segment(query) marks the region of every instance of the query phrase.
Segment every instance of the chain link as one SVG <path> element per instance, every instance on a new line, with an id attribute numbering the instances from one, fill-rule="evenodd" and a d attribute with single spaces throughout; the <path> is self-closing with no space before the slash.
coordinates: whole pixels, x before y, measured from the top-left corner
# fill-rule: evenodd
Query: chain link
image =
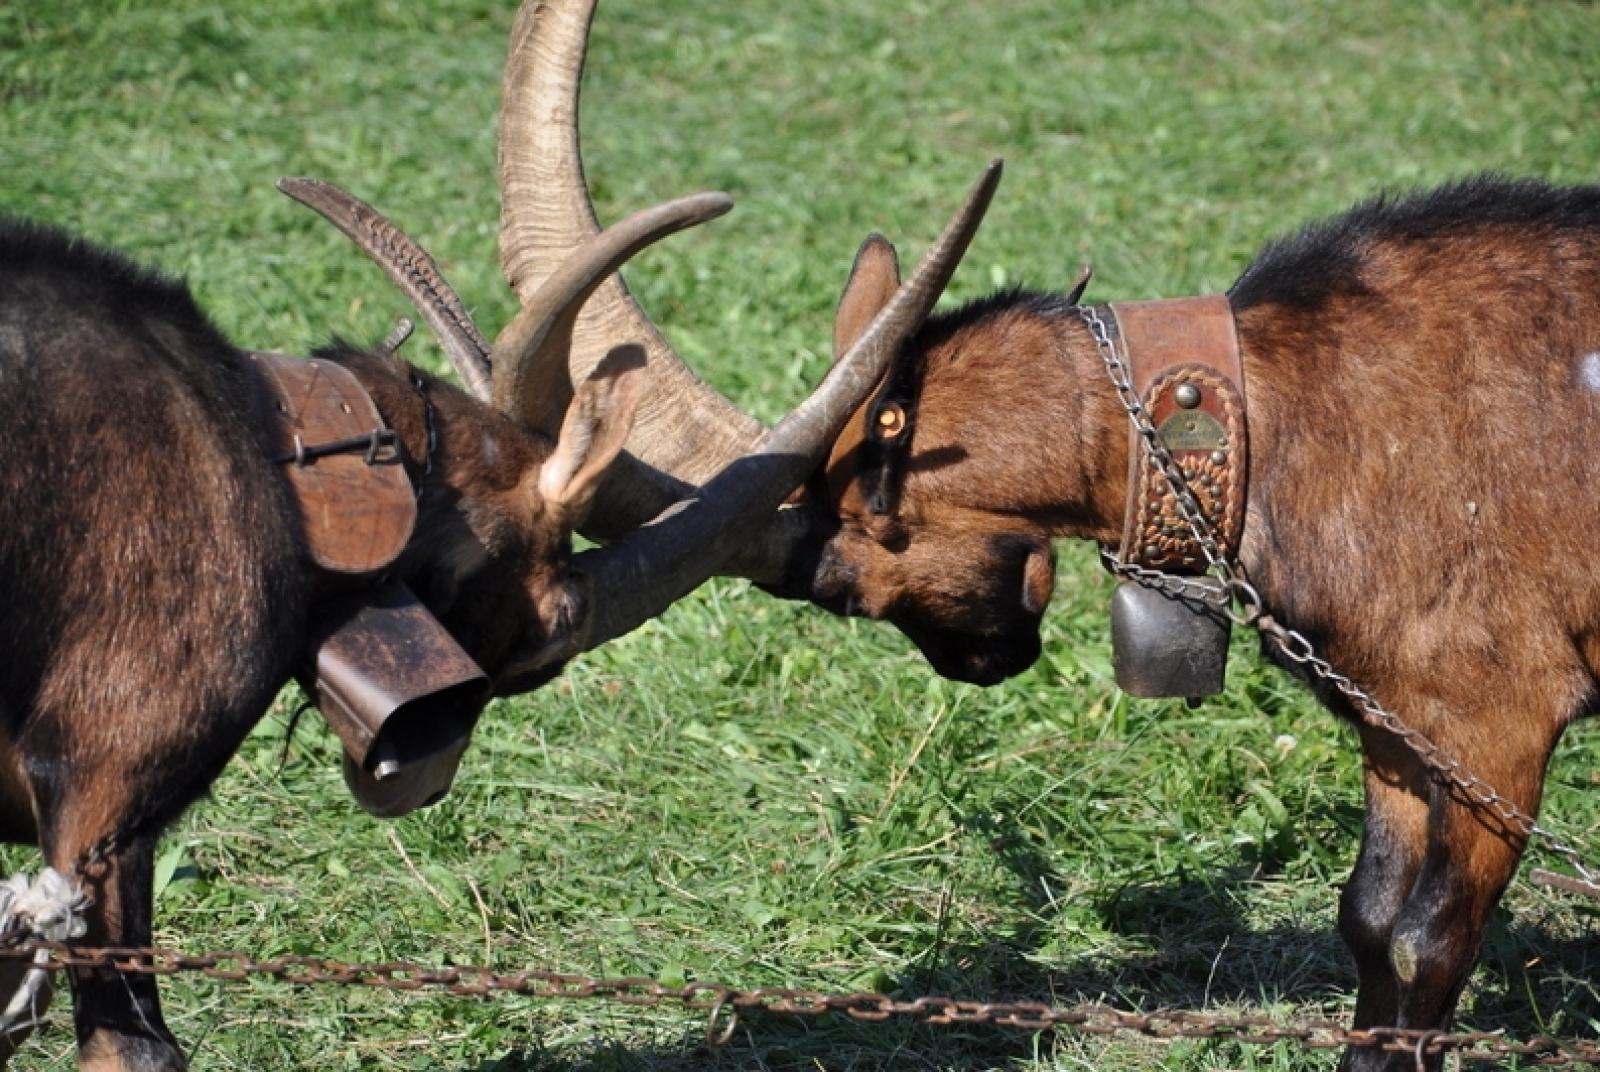
<path id="1" fill-rule="evenodd" d="M 1160 440 L 1147 408 L 1133 387 L 1128 368 L 1105 321 L 1094 307 L 1076 306 L 1077 311 L 1095 341 L 1111 381 L 1136 433 L 1145 444 L 1148 463 L 1163 476 L 1207 563 L 1207 571 L 1223 583 L 1221 594 L 1201 583 L 1123 561 L 1103 548 L 1100 555 L 1112 573 L 1143 585 L 1202 602 L 1225 614 L 1234 624 L 1259 630 L 1286 658 L 1337 690 L 1368 725 L 1390 732 L 1460 799 L 1498 819 L 1506 834 L 1526 840 L 1539 837 L 1545 850 L 1564 859 L 1590 886 L 1600 883 L 1600 875 L 1586 865 L 1581 852 L 1545 827 L 1419 731 L 1412 729 L 1319 655 L 1308 637 L 1279 623 L 1264 610 L 1262 599 L 1245 575 L 1241 564 L 1231 562 L 1219 550 L 1211 527 L 1187 485 L 1185 475 Z"/>
<path id="2" fill-rule="evenodd" d="M 401 992 L 432 991 L 468 998 L 510 994 L 549 1000 L 597 1000 L 637 1007 L 675 1006 L 708 1014 L 709 1033 L 725 1042 L 736 1023 L 724 1017 L 752 1013 L 811 1018 L 833 1013 L 870 1025 L 901 1019 L 933 1026 L 982 1025 L 1029 1031 L 1065 1029 L 1098 1036 L 1137 1035 L 1159 1039 L 1200 1039 L 1263 1046 L 1287 1041 L 1312 1050 L 1347 1046 L 1430 1055 L 1453 1052 L 1468 1061 L 1496 1061 L 1516 1057 L 1534 1065 L 1600 1065 L 1600 1041 L 1539 1036 L 1524 1042 L 1487 1032 L 1450 1033 L 1393 1028 L 1349 1029 L 1323 1018 L 1280 1023 L 1261 1015 L 1178 1010 L 1130 1011 L 1095 1002 L 1061 1006 L 1029 1001 L 987 1002 L 930 995 L 906 999 L 875 992 L 836 992 L 784 987 L 737 988 L 720 983 L 692 982 L 674 988 L 647 977 L 594 977 L 536 969 L 501 972 L 482 966 L 431 966 L 407 962 L 364 964 L 294 954 L 259 961 L 238 950 L 188 954 L 161 947 L 90 947 L 39 941 L 0 949 L 0 958 L 30 959 L 40 950 L 48 955 L 42 967 L 163 976 L 187 971 L 228 983 L 262 976 L 292 986 L 339 985 Z"/>

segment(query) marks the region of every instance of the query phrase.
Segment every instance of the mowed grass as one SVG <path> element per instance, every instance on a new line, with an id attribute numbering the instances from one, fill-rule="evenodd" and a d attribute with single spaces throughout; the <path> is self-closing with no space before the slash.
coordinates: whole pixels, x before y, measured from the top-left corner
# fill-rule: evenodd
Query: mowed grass
<path id="1" fill-rule="evenodd" d="M 893 629 L 774 601 L 740 583 L 715 582 L 643 630 L 581 659 L 544 692 L 490 708 L 449 800 L 394 824 L 361 815 L 341 787 L 335 741 L 313 712 L 287 735 L 298 694 L 288 691 L 217 784 L 165 840 L 158 873 L 158 938 L 185 948 L 460 963 L 794 986 L 1348 1016 L 1355 982 L 1332 923 L 1361 827 L 1354 737 L 1236 636 L 1226 694 L 1199 708 L 1127 700 L 1112 687 L 1105 617 L 1110 586 L 1086 547 L 1066 546 L 1043 659 L 1028 674 L 988 691 L 939 681 Z M 1223 290 L 1265 239 L 1369 195 L 1485 170 L 1593 182 L 1600 166 L 1600 8 L 1585 2 L 1288 3 L 1043 0 L 767 3 L 762 0 L 613 1 L 598 13 L 583 114 L 589 174 L 603 218 L 697 187 L 727 189 L 740 204 L 733 216 L 646 253 L 629 282 L 690 363 L 741 404 L 768 420 L 799 399 L 826 368 L 831 308 L 857 242 L 876 228 L 918 255 L 987 157 L 1005 155 L 1008 178 L 950 297 L 1017 282 L 1059 289 L 1091 258 L 1096 300 Z M 62 3 L 0 2 L 0 209 L 67 225 L 185 276 L 219 324 L 241 343 L 302 351 L 332 333 L 376 341 L 406 304 L 333 230 L 271 189 L 280 174 L 326 176 L 369 198 L 426 244 L 491 333 L 514 309 L 497 269 L 494 129 L 510 0 Z M 1300 1050 L 818 1021 L 746 1020 L 723 1051 L 702 1049 L 703 1020 L 671 1010 L 181 979 L 165 984 L 167 1016 L 201 1068 L 529 1070 L 1332 1068 L 1334 1056 Z M 1596 907 L 1518 882 L 1506 900 L 1463 1006 L 1472 1027 L 1594 1035 L 1600 1010 Z M 1580 726 L 1561 747 L 1544 813 L 1549 825 L 1598 854 L 1595 733 Z M 72 1036 L 63 1006 L 17 1067 L 67 1068 Z M 433 341 L 418 335 L 410 357 L 438 366 Z M 32 851 L 10 850 L 6 869 L 34 864 Z"/>

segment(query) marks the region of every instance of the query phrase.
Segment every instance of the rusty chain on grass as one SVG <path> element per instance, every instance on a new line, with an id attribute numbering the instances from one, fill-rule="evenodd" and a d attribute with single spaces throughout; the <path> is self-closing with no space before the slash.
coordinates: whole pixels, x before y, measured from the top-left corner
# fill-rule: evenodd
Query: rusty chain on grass
<path id="1" fill-rule="evenodd" d="M 1232 562 L 1219 549 L 1211 523 L 1203 514 L 1183 472 L 1161 441 L 1145 405 L 1132 385 L 1127 365 L 1106 322 L 1093 306 L 1076 306 L 1076 310 L 1090 332 L 1121 403 L 1144 446 L 1149 464 L 1163 477 L 1172 492 L 1182 516 L 1207 562 L 1207 571 L 1222 583 L 1221 591 L 1186 578 L 1125 562 L 1102 548 L 1101 559 L 1115 575 L 1206 606 L 1239 625 L 1257 630 L 1287 659 L 1342 694 L 1366 724 L 1389 732 L 1461 800 L 1498 820 L 1506 834 L 1527 842 L 1538 836 L 1544 849 L 1564 859 L 1577 873 L 1577 879 L 1534 868 L 1529 877 L 1536 883 L 1591 897 L 1600 897 L 1600 872 L 1587 865 L 1581 851 L 1544 826 L 1425 735 L 1413 729 L 1321 656 L 1304 634 L 1284 626 L 1265 610 L 1260 594 L 1249 581 L 1240 563 Z"/>
<path id="2" fill-rule="evenodd" d="M 299 954 L 258 960 L 238 950 L 188 954 L 161 947 L 88 947 L 59 942 L 32 941 L 0 949 L 0 958 L 29 958 L 43 950 L 49 957 L 41 966 L 54 971 L 67 968 L 162 976 L 188 972 L 230 983 L 263 976 L 293 986 L 340 985 L 399 992 L 432 991 L 470 998 L 509 994 L 549 1000 L 597 1000 L 638 1007 L 675 1006 L 708 1014 L 708 1043 L 721 1044 L 731 1037 L 742 1014 L 760 1014 L 812 1018 L 834 1013 L 868 1025 L 900 1020 L 936 1026 L 967 1025 L 1034 1031 L 1061 1029 L 1097 1036 L 1134 1035 L 1163 1040 L 1194 1039 L 1264 1046 L 1287 1043 L 1314 1050 L 1350 1046 L 1426 1056 L 1453 1052 L 1466 1061 L 1518 1059 L 1538 1066 L 1600 1065 L 1600 1040 L 1537 1037 L 1521 1042 L 1497 1033 L 1428 1031 L 1394 1028 L 1350 1029 L 1326 1018 L 1279 1022 L 1265 1016 L 1182 1010 L 1129 1011 L 1094 1002 L 1063 1006 L 1028 1001 L 987 1002 L 932 995 L 906 999 L 875 992 L 833 992 L 787 987 L 738 988 L 715 982 L 691 982 L 676 988 L 647 977 L 595 977 L 536 969 L 502 972 L 481 966 L 429 966 L 412 962 L 352 963 Z"/>

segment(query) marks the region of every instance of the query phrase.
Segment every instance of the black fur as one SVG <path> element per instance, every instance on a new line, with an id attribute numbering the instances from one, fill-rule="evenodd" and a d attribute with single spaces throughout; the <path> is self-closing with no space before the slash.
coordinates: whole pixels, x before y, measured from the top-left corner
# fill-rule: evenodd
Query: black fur
<path id="1" fill-rule="evenodd" d="M 203 315 L 183 284 L 52 228 L 10 220 L 0 222 L 0 406 L 8 423 L 0 448 L 0 707 L 5 717 L 4 751 L 17 762 L 0 775 L 6 835 L 37 838 L 51 865 L 67 870 L 93 845 L 104 850 L 104 864 L 86 877 L 97 903 L 89 918 L 89 941 L 141 945 L 150 937 L 150 857 L 157 831 L 205 791 L 288 676 L 300 643 L 309 594 L 296 515 L 285 484 L 267 461 L 262 388 L 250 363 Z M 144 1055 L 131 1067 L 177 1068 L 176 1050 L 160 1018 L 154 980 L 141 976 L 106 981 L 79 974 L 76 1008 L 80 1042 Z"/>
<path id="2" fill-rule="evenodd" d="M 18 217 L 0 216 L 0 266 L 5 266 L 7 287 L 19 286 L 27 277 L 49 282 L 56 298 L 86 312 L 115 316 L 122 320 L 156 314 L 195 340 L 226 351 L 233 348 L 198 307 L 184 282 L 141 264 L 120 253 L 92 243 L 59 228 Z"/>
<path id="3" fill-rule="evenodd" d="M 1236 310 L 1269 303 L 1313 311 L 1334 296 L 1360 296 L 1370 292 L 1360 273 L 1366 253 L 1375 243 L 1417 241 L 1470 229 L 1513 228 L 1528 230 L 1600 230 L 1600 186 L 1555 186 L 1542 181 L 1482 175 L 1421 192 L 1379 195 L 1333 218 L 1312 225 L 1267 245 L 1231 288 L 1230 297 Z"/>
<path id="4" fill-rule="evenodd" d="M 969 301 L 954 309 L 933 313 L 917 332 L 911 348 L 919 352 L 935 348 L 961 330 L 979 324 L 993 316 L 1012 311 L 1031 313 L 1044 317 L 1068 316 L 1072 307 L 1061 293 L 1037 291 L 1019 286 L 1012 286 Z"/>

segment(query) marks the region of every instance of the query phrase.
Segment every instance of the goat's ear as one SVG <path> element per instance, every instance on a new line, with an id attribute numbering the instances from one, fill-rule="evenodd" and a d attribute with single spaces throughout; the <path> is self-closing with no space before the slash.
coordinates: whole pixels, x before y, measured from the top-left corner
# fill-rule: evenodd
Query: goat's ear
<path id="1" fill-rule="evenodd" d="M 538 489 L 545 503 L 559 512 L 565 524 L 574 525 L 585 515 L 605 470 L 620 452 L 630 432 L 644 387 L 646 357 L 642 347 L 632 343 L 614 347 L 577 389 L 563 421 L 555 448 L 539 470 Z"/>
<path id="2" fill-rule="evenodd" d="M 834 331 L 834 355 L 836 360 L 850 348 L 870 324 L 875 315 L 890 301 L 900 285 L 900 274 L 896 250 L 883 236 L 873 233 L 867 237 L 859 249 L 836 311 Z"/>

